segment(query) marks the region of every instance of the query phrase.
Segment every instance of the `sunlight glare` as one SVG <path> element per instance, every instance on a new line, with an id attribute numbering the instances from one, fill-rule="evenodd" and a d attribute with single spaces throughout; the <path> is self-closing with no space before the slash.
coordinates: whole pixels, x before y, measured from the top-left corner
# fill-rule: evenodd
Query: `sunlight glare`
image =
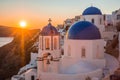
<path id="1" fill-rule="evenodd" d="M 26 22 L 24 21 L 20 21 L 20 27 L 25 28 L 26 26 Z"/>

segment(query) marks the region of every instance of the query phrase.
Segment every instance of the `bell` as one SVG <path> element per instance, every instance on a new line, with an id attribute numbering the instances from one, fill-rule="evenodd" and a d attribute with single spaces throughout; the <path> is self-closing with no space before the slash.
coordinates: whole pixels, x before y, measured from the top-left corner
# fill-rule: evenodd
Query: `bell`
<path id="1" fill-rule="evenodd" d="M 53 57 L 52 55 L 50 60 L 53 61 Z"/>

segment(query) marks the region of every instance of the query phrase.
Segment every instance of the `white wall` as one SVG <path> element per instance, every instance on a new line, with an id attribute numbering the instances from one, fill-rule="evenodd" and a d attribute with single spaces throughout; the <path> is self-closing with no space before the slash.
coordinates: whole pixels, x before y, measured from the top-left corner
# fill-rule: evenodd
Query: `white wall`
<path id="1" fill-rule="evenodd" d="M 81 60 L 85 60 L 95 65 L 100 68 L 103 68 L 104 67 L 106 62 L 104 58 L 104 41 L 103 39 L 93 40 L 77 40 L 67 39 L 65 40 L 64 49 L 64 55 L 61 60 L 60 64 L 61 66 L 60 65 L 61 69 L 60 70 L 61 72 L 68 68 L 70 66 L 77 63 Z M 81 50 L 84 46 L 85 49 L 86 57 L 81 57 Z M 71 47 L 69 50 L 69 46 Z M 71 55 L 71 56 L 69 55 L 70 53 Z"/>
<path id="2" fill-rule="evenodd" d="M 36 61 L 38 54 L 36 53 L 31 53 L 31 62 L 30 60 L 31 63 L 36 62 Z"/>
<path id="3" fill-rule="evenodd" d="M 25 80 L 31 80 L 31 76 L 33 76 L 34 74 L 35 80 L 36 80 L 37 76 L 37 70 L 35 69 L 32 69 L 28 70 L 25 74 Z"/>
<path id="4" fill-rule="evenodd" d="M 60 65 L 60 73 L 64 73 L 65 70 L 72 65 L 77 64 L 77 62 L 76 58 L 71 57 L 67 56 L 65 56 L 61 58 Z"/>
<path id="5" fill-rule="evenodd" d="M 47 73 L 42 73 L 40 74 L 40 78 L 38 79 L 43 80 L 85 80 L 85 78 L 89 76 L 89 77 L 93 78 L 94 77 L 101 78 L 102 76 L 102 70 L 100 69 L 97 70 L 89 73 L 83 74 L 85 73 L 81 74 L 71 74 L 73 75 L 69 74 L 61 74 Z M 47 77 L 46 78 L 46 76 L 47 76 Z"/>
<path id="6" fill-rule="evenodd" d="M 82 20 L 86 19 L 84 20 L 87 21 L 91 22 L 92 19 L 94 19 L 94 23 L 97 27 L 99 25 L 104 25 L 103 16 L 104 15 L 83 15 L 82 18 Z M 101 20 L 101 24 L 100 23 L 100 18 Z"/>
<path id="7" fill-rule="evenodd" d="M 43 62 L 41 61 L 37 61 L 37 76 L 39 79 L 39 75 L 42 71 L 43 73 Z"/>
<path id="8" fill-rule="evenodd" d="M 102 39 L 98 40 L 92 40 L 92 44 L 93 46 L 92 51 L 93 49 L 93 55 L 92 55 L 94 59 L 104 59 L 104 40 Z"/>
<path id="9" fill-rule="evenodd" d="M 104 68 L 106 64 L 106 60 L 104 59 L 96 59 L 88 61 L 90 62 L 97 67 L 101 68 L 100 69 Z"/>
<path id="10" fill-rule="evenodd" d="M 112 13 L 113 25 L 114 26 L 118 25 L 117 24 L 117 22 L 120 22 L 120 20 L 117 20 L 117 15 L 119 14 L 120 16 L 120 10 L 119 8 L 117 14 L 116 11 Z"/>
<path id="11" fill-rule="evenodd" d="M 104 43 L 103 39 L 93 40 L 74 40 L 70 39 L 68 40 L 69 39 L 65 40 L 64 51 L 65 56 L 68 56 L 70 54 L 72 55 L 69 57 L 73 57 L 79 60 L 81 59 L 84 60 L 84 59 L 91 60 L 89 59 L 93 59 L 96 57 L 93 55 L 97 55 L 98 53 L 99 57 L 97 58 L 104 58 L 104 51 L 103 53 L 104 49 Z M 85 48 L 86 57 L 85 58 L 83 57 L 82 59 L 81 54 L 83 54 L 81 52 L 82 48 Z M 99 49 L 96 49 L 98 45 Z M 69 46 L 71 49 L 72 50 L 69 50 Z M 99 50 L 99 54 L 98 52 Z"/>

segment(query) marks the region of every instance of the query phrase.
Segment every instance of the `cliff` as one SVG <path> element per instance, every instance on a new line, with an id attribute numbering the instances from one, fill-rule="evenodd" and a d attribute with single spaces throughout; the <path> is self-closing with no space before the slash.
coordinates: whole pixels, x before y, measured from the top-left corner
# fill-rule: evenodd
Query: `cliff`
<path id="1" fill-rule="evenodd" d="M 40 31 L 39 29 L 29 30 L 26 29 L 26 30 L 15 28 L 11 28 L 3 27 L 5 28 L 0 27 L 0 36 L 14 36 L 14 40 L 10 43 L 2 47 L 0 47 L 0 80 L 4 80 L 10 78 L 14 75 L 17 74 L 17 73 L 21 67 L 28 63 L 30 60 L 30 52 L 37 52 L 37 48 L 32 45 L 38 40 L 39 31 Z"/>

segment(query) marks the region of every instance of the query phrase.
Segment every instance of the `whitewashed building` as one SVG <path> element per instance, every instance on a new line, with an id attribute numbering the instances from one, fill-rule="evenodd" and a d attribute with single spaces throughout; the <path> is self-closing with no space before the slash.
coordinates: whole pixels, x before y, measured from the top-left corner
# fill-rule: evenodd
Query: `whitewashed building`
<path id="1" fill-rule="evenodd" d="M 112 12 L 113 25 L 116 26 L 119 21 L 120 23 L 120 9 L 117 10 Z"/>
<path id="2" fill-rule="evenodd" d="M 98 8 L 93 6 L 89 6 L 91 7 L 86 8 L 80 16 L 77 16 L 77 21 L 76 18 L 68 19 L 65 20 L 64 23 L 65 21 L 64 26 L 65 31 L 67 29 L 73 24 L 78 21 L 88 21 L 92 23 L 97 26 L 97 27 L 99 30 L 101 34 L 101 37 L 106 40 L 112 40 L 114 35 L 116 35 L 116 26 L 115 28 L 116 22 L 120 21 L 117 17 L 119 17 L 118 13 L 119 15 L 119 10 L 116 11 L 111 14 L 102 14 L 102 11 Z M 67 31 L 66 32 L 67 34 Z"/>
<path id="3" fill-rule="evenodd" d="M 101 80 L 105 78 L 110 74 L 112 74 L 119 66 L 119 64 L 117 60 L 113 57 L 105 53 L 104 52 L 104 39 L 102 39 L 102 33 L 101 33 L 104 29 L 103 21 L 103 17 L 101 14 L 100 10 L 94 7 L 88 7 L 83 13 L 83 15 L 80 21 L 78 21 L 71 25 L 65 38 L 63 47 L 64 53 L 61 52 L 62 49 L 60 45 L 60 35 L 55 27 L 51 25 L 51 21 L 50 19 L 48 25 L 43 28 L 39 37 L 39 42 L 38 46 L 39 46 L 38 54 L 34 55 L 32 55 L 33 60 L 29 64 L 22 68 L 18 74 L 18 75 L 12 77 L 12 80 L 20 80 L 20 78 L 24 80 L 85 80 L 88 78 L 90 78 L 92 80 Z"/>

